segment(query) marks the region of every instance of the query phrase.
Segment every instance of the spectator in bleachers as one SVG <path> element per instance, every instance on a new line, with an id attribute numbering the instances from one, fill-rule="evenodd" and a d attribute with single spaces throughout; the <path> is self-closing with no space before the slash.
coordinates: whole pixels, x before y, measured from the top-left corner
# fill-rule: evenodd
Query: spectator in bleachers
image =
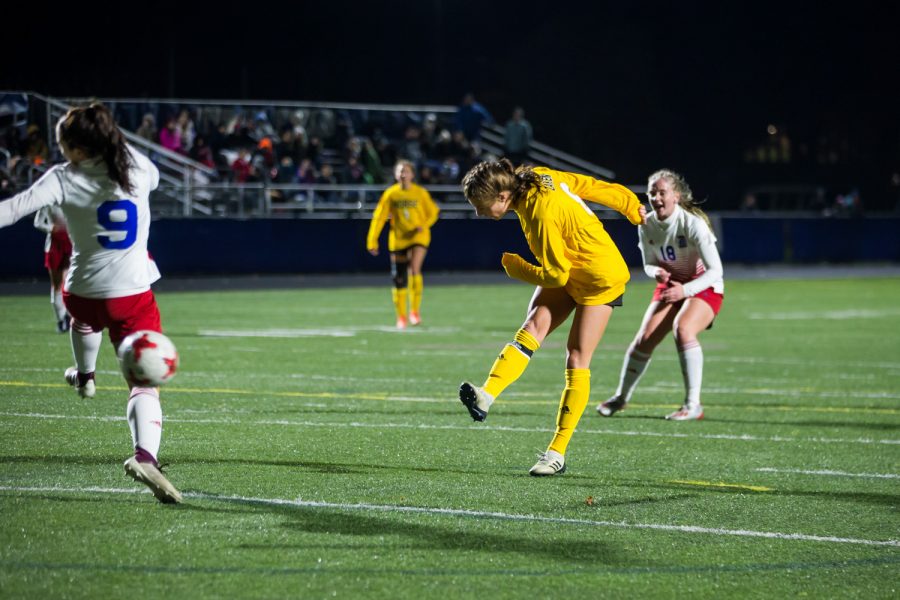
<path id="1" fill-rule="evenodd" d="M 49 148 L 38 125 L 31 124 L 27 127 L 24 145 L 24 158 L 31 164 L 37 165 L 45 163 L 49 157 Z"/>
<path id="2" fill-rule="evenodd" d="M 449 155 L 457 159 L 458 160 L 469 155 L 470 153 L 470 139 L 468 139 L 462 131 L 456 131 L 452 133 L 449 145 Z"/>
<path id="3" fill-rule="evenodd" d="M 400 144 L 398 150 L 399 158 L 408 160 L 414 164 L 420 164 L 424 157 L 420 141 L 420 131 L 418 127 L 414 126 L 408 126 L 405 131 L 403 140 Z"/>
<path id="4" fill-rule="evenodd" d="M 448 129 L 442 129 L 439 133 L 432 147 L 429 157 L 436 161 L 441 161 L 453 155 L 454 152 L 452 135 Z"/>
<path id="5" fill-rule="evenodd" d="M 181 134 L 177 126 L 177 121 L 175 117 L 170 116 L 166 121 L 165 125 L 159 134 L 159 144 L 172 152 L 183 153 L 182 148 Z"/>
<path id="6" fill-rule="evenodd" d="M 520 107 L 515 107 L 513 111 L 512 116 L 507 122 L 505 126 L 504 147 L 506 156 L 514 164 L 518 165 L 526 162 L 529 149 L 533 139 L 533 133 L 531 124 L 525 117 L 524 109 Z"/>
<path id="7" fill-rule="evenodd" d="M 420 142 L 422 150 L 425 155 L 430 157 L 433 151 L 433 147 L 437 140 L 440 133 L 437 121 L 437 116 L 433 113 L 428 113 L 425 117 L 420 132 Z"/>
<path id="8" fill-rule="evenodd" d="M 373 184 L 380 184 L 385 182 L 385 178 L 384 167 L 380 157 L 374 146 L 373 142 L 368 138 L 363 138 L 363 146 L 360 157 L 366 171 Z"/>
<path id="9" fill-rule="evenodd" d="M 306 156 L 317 168 L 321 166 L 322 154 L 323 146 L 322 139 L 317 136 L 311 136 L 306 147 Z"/>
<path id="10" fill-rule="evenodd" d="M 494 119 L 483 105 L 476 101 L 473 93 L 467 93 L 463 98 L 461 105 L 458 107 L 455 118 L 455 126 L 457 131 L 461 131 L 469 141 L 480 140 L 482 126 L 494 123 Z"/>
<path id="11" fill-rule="evenodd" d="M 351 156 L 347 159 L 341 175 L 341 183 L 357 185 L 364 185 L 373 183 L 367 174 L 364 168 L 360 162 L 358 156 Z"/>
<path id="12" fill-rule="evenodd" d="M 211 149 L 203 135 L 197 135 L 194 141 L 191 149 L 189 155 L 192 159 L 208 167 L 212 168 L 216 167 Z"/>
<path id="13" fill-rule="evenodd" d="M 150 142 L 154 143 L 158 143 L 158 131 L 156 125 L 156 119 L 152 113 L 145 113 L 141 123 L 136 132 L 138 136 Z"/>
<path id="14" fill-rule="evenodd" d="M 180 136 L 181 144 L 181 151 L 184 153 L 189 153 L 194 143 L 196 135 L 196 128 L 188 110 L 182 108 L 176 121 L 176 128 Z"/>
<path id="15" fill-rule="evenodd" d="M 383 165 L 388 165 L 396 163 L 397 157 L 397 153 L 395 148 L 388 137 L 384 135 L 380 131 L 376 131 L 373 135 L 373 140 L 374 148 L 379 158 L 379 162 Z"/>
<path id="16" fill-rule="evenodd" d="M 272 170 L 277 168 L 277 161 L 272 140 L 268 137 L 263 137 L 257 145 L 254 154 L 253 161 L 260 173 L 267 174 L 270 179 Z"/>
<path id="17" fill-rule="evenodd" d="M 301 147 L 293 128 L 288 125 L 283 127 L 278 140 L 274 147 L 276 156 L 280 157 L 289 156 L 295 165 L 305 157 L 305 148 Z"/>
<path id="18" fill-rule="evenodd" d="M 252 164 L 252 156 L 250 151 L 246 148 L 241 148 L 238 152 L 237 158 L 231 164 L 231 168 L 235 183 L 246 183 L 258 180 L 256 169 Z"/>
<path id="19" fill-rule="evenodd" d="M 292 157 L 289 155 L 283 155 L 279 160 L 275 180 L 276 183 L 285 184 L 292 184 L 298 182 L 298 168 Z"/>
<path id="20" fill-rule="evenodd" d="M 307 158 L 301 160 L 298 168 L 297 179 L 297 183 L 304 184 L 311 184 L 316 183 L 317 175 L 313 162 Z"/>
<path id="21" fill-rule="evenodd" d="M 265 110 L 260 110 L 255 115 L 253 123 L 253 131 L 257 139 L 261 139 L 264 137 L 276 137 L 276 132 L 269 119 L 268 115 Z"/>
<path id="22" fill-rule="evenodd" d="M 318 175 L 315 180 L 316 185 L 333 185 L 339 183 L 335 175 L 332 165 L 326 163 L 321 166 Z M 340 196 L 337 192 L 329 190 L 316 191 L 318 199 L 325 202 L 336 202 L 340 200 Z"/>

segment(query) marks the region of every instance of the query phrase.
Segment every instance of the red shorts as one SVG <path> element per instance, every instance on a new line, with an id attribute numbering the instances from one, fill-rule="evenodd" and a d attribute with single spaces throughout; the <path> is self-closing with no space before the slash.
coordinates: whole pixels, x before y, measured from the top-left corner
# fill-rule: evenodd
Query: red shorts
<path id="1" fill-rule="evenodd" d="M 704 301 L 712 308 L 714 315 L 718 315 L 724 298 L 723 294 L 715 292 L 712 287 L 709 287 L 696 294 L 693 298 L 698 298 Z M 654 301 L 659 301 L 661 298 L 661 293 L 668 288 L 668 285 L 664 283 L 659 283 L 654 291 L 653 298 Z"/>
<path id="2" fill-rule="evenodd" d="M 130 296 L 107 299 L 84 298 L 64 291 L 63 296 L 64 303 L 70 315 L 77 321 L 88 325 L 95 332 L 108 328 L 111 341 L 116 348 L 127 335 L 140 330 L 150 330 L 162 333 L 160 314 L 152 291 L 148 291 Z"/>
<path id="3" fill-rule="evenodd" d="M 44 260 L 44 266 L 49 269 L 56 271 L 63 269 L 68 268 L 70 259 L 72 252 L 72 244 L 66 230 L 50 233 L 50 241 L 49 248 L 45 251 Z"/>

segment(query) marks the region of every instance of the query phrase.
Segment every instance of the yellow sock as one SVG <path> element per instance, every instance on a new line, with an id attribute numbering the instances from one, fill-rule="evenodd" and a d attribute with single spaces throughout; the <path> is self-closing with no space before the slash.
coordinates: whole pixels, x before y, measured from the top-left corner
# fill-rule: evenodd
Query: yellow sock
<path id="1" fill-rule="evenodd" d="M 516 334 L 513 342 L 505 346 L 494 363 L 483 387 L 487 392 L 496 398 L 503 390 L 519 378 L 526 368 L 533 353 L 539 348 L 539 344 L 533 336 L 521 328 Z"/>
<path id="2" fill-rule="evenodd" d="M 405 288 L 392 288 L 392 298 L 398 318 L 402 318 L 405 320 L 407 316 L 407 310 L 408 290 Z"/>
<path id="3" fill-rule="evenodd" d="M 557 420 L 557 428 L 553 439 L 548 449 L 564 455 L 573 433 L 589 401 L 590 385 L 590 369 L 566 369 L 565 373 L 566 385 L 561 397 Z"/>
<path id="4" fill-rule="evenodd" d="M 409 280 L 409 295 L 410 311 L 413 312 L 418 313 L 421 305 L 423 289 L 423 278 L 421 274 L 416 275 L 410 275 Z"/>

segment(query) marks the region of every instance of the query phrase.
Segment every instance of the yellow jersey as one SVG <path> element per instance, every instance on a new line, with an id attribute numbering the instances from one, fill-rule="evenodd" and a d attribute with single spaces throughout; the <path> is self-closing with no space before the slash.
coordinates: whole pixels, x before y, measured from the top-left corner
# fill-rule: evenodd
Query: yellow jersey
<path id="1" fill-rule="evenodd" d="M 634 224 L 640 223 L 640 201 L 635 194 L 623 186 L 605 182 L 586 176 L 539 167 L 534 169 L 542 181 L 542 187 L 512 208 L 518 217 L 529 247 L 541 266 L 532 265 L 516 255 L 504 255 L 503 264 L 510 276 L 534 285 L 545 287 L 563 287 L 581 305 L 598 305 L 608 303 L 622 294 L 630 277 L 628 268 L 619 251 L 600 221 L 583 200 L 588 200 L 612 208 L 627 217 Z"/>
<path id="2" fill-rule="evenodd" d="M 374 211 L 367 237 L 367 250 L 377 250 L 379 237 L 386 222 L 390 218 L 391 223 L 388 240 L 388 248 L 390 252 L 404 250 L 415 245 L 429 246 L 431 239 L 430 227 L 438 220 L 439 209 L 426 189 L 414 183 L 405 191 L 398 182 L 384 191 Z"/>

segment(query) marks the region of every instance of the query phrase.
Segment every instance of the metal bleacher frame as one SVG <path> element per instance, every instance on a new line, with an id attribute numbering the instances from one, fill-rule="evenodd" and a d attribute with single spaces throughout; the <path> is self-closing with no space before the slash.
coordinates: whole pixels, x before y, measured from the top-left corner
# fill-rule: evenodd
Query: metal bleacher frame
<path id="1" fill-rule="evenodd" d="M 150 198 L 154 217 L 179 218 L 204 217 L 239 218 L 370 218 L 375 205 L 386 185 L 238 183 L 216 181 L 216 170 L 143 138 L 123 127 L 123 131 L 130 144 L 149 156 L 160 169 L 160 185 Z M 134 98 L 55 98 L 28 91 L 28 101 L 44 104 L 48 147 L 55 147 L 53 136 L 55 122 L 71 106 L 100 100 L 114 112 L 122 106 L 169 106 L 173 111 L 187 107 L 198 113 L 215 113 L 219 117 L 237 109 L 249 111 L 265 110 L 271 112 L 304 110 L 309 111 L 324 110 L 369 113 L 409 113 L 414 122 L 430 112 L 449 123 L 457 109 L 453 105 L 405 105 L 320 102 Z M 613 172 L 541 143 L 533 141 L 528 156 L 533 162 L 564 170 L 578 171 L 608 180 L 614 179 Z M 442 208 L 442 218 L 467 218 L 475 216 L 458 185 L 429 185 L 428 190 Z M 481 144 L 484 150 L 496 156 L 502 156 L 504 128 L 493 124 L 483 128 Z M 606 218 L 618 214 L 595 205 L 591 205 Z M 284 200 L 273 202 L 273 192 L 279 193 Z"/>

